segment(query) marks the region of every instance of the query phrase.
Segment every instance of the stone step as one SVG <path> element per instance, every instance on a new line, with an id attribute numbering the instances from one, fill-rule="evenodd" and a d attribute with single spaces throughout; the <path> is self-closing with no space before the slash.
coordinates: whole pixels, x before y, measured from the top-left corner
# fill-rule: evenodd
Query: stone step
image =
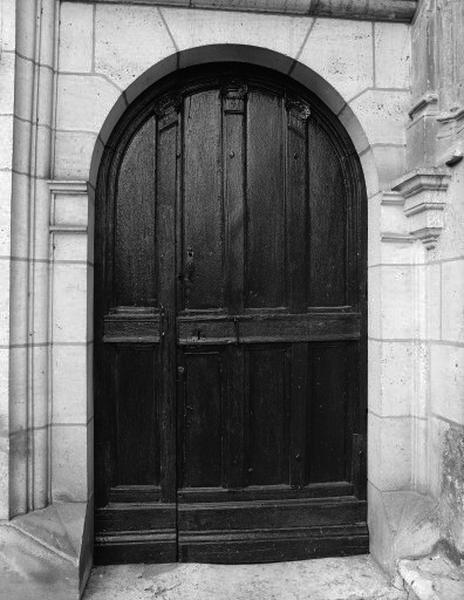
<path id="1" fill-rule="evenodd" d="M 279 563 L 244 565 L 222 565 L 187 563 L 155 565 L 120 565 L 94 567 L 83 600 L 149 600 L 161 598 L 165 600 L 395 600 L 407 600 L 407 593 L 393 587 L 385 575 L 369 555 L 348 557 L 316 559 L 310 560 Z"/>

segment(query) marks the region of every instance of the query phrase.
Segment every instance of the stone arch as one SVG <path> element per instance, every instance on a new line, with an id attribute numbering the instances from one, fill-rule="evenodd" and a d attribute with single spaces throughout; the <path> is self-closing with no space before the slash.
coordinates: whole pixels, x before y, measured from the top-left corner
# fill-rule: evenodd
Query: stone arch
<path id="1" fill-rule="evenodd" d="M 180 51 L 165 58 L 155 64 L 139 76 L 120 96 L 109 112 L 99 132 L 91 158 L 88 180 L 93 189 L 96 184 L 98 171 L 103 151 L 115 126 L 125 111 L 143 92 L 166 76 L 187 67 L 209 63 L 226 62 L 246 63 L 257 66 L 270 68 L 293 79 L 311 91 L 322 100 L 325 104 L 340 120 L 351 139 L 360 158 L 366 184 L 368 198 L 379 192 L 379 179 L 373 153 L 369 141 L 359 120 L 348 103 L 330 83 L 314 70 L 295 59 L 270 49 L 250 45 L 230 44 L 211 44 Z"/>

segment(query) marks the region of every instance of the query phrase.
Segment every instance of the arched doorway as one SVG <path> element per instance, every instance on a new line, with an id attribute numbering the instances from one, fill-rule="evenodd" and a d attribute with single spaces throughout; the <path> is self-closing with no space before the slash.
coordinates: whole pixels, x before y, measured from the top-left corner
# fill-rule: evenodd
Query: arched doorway
<path id="1" fill-rule="evenodd" d="M 334 115 L 304 88 L 271 70 L 227 63 L 187 69 L 164 79 L 132 105 L 113 132 L 102 161 L 97 185 L 95 269 L 96 562 L 171 561 L 258 562 L 366 552 L 368 547 L 365 498 L 366 322 L 365 193 L 361 169 L 353 145 Z"/>

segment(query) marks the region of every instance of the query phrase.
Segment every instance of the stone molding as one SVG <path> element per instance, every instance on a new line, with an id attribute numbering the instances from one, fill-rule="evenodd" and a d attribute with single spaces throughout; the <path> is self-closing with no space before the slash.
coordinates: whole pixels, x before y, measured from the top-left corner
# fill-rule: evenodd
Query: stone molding
<path id="1" fill-rule="evenodd" d="M 102 0 L 106 3 L 119 4 L 140 4 L 171 7 L 239 11 L 263 13 L 277 13 L 284 14 L 344 18 L 364 20 L 372 20 L 410 23 L 414 17 L 418 4 L 417 0 L 281 0 Z M 79 2 L 82 0 L 66 0 L 73 2 Z M 96 4 L 100 0 L 94 0 Z"/>
<path id="2" fill-rule="evenodd" d="M 404 199 L 404 213 L 409 220 L 409 232 L 415 239 L 420 239 L 428 250 L 435 248 L 438 239 L 444 225 L 443 213 L 446 203 L 446 197 L 450 176 L 446 171 L 435 168 L 419 168 L 408 173 L 394 183 L 392 187 L 393 192 L 399 192 Z"/>

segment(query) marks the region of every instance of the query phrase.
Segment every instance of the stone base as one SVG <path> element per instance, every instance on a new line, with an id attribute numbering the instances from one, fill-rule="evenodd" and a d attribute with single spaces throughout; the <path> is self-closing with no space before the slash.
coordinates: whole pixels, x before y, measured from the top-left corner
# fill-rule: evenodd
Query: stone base
<path id="1" fill-rule="evenodd" d="M 458 565 L 448 557 L 444 552 L 438 551 L 427 557 L 417 560 L 403 560 L 399 562 L 399 572 L 404 581 L 405 587 L 409 592 L 408 599 L 413 600 L 462 600 L 464 597 L 464 565 L 461 560 Z"/>
<path id="2" fill-rule="evenodd" d="M 0 600 L 35 600 L 39 599 L 56 600 L 79 600 L 87 582 L 92 564 L 93 533 L 91 529 L 90 508 L 89 503 L 65 503 L 51 505 L 45 509 L 32 512 L 15 518 L 7 522 L 0 522 Z"/>
<path id="3" fill-rule="evenodd" d="M 396 573 L 398 559 L 420 557 L 430 554 L 442 536 L 439 523 L 439 506 L 432 498 L 415 492 L 405 491 L 381 492 L 369 484 L 369 505 L 370 552 L 385 571 L 394 577 Z"/>

